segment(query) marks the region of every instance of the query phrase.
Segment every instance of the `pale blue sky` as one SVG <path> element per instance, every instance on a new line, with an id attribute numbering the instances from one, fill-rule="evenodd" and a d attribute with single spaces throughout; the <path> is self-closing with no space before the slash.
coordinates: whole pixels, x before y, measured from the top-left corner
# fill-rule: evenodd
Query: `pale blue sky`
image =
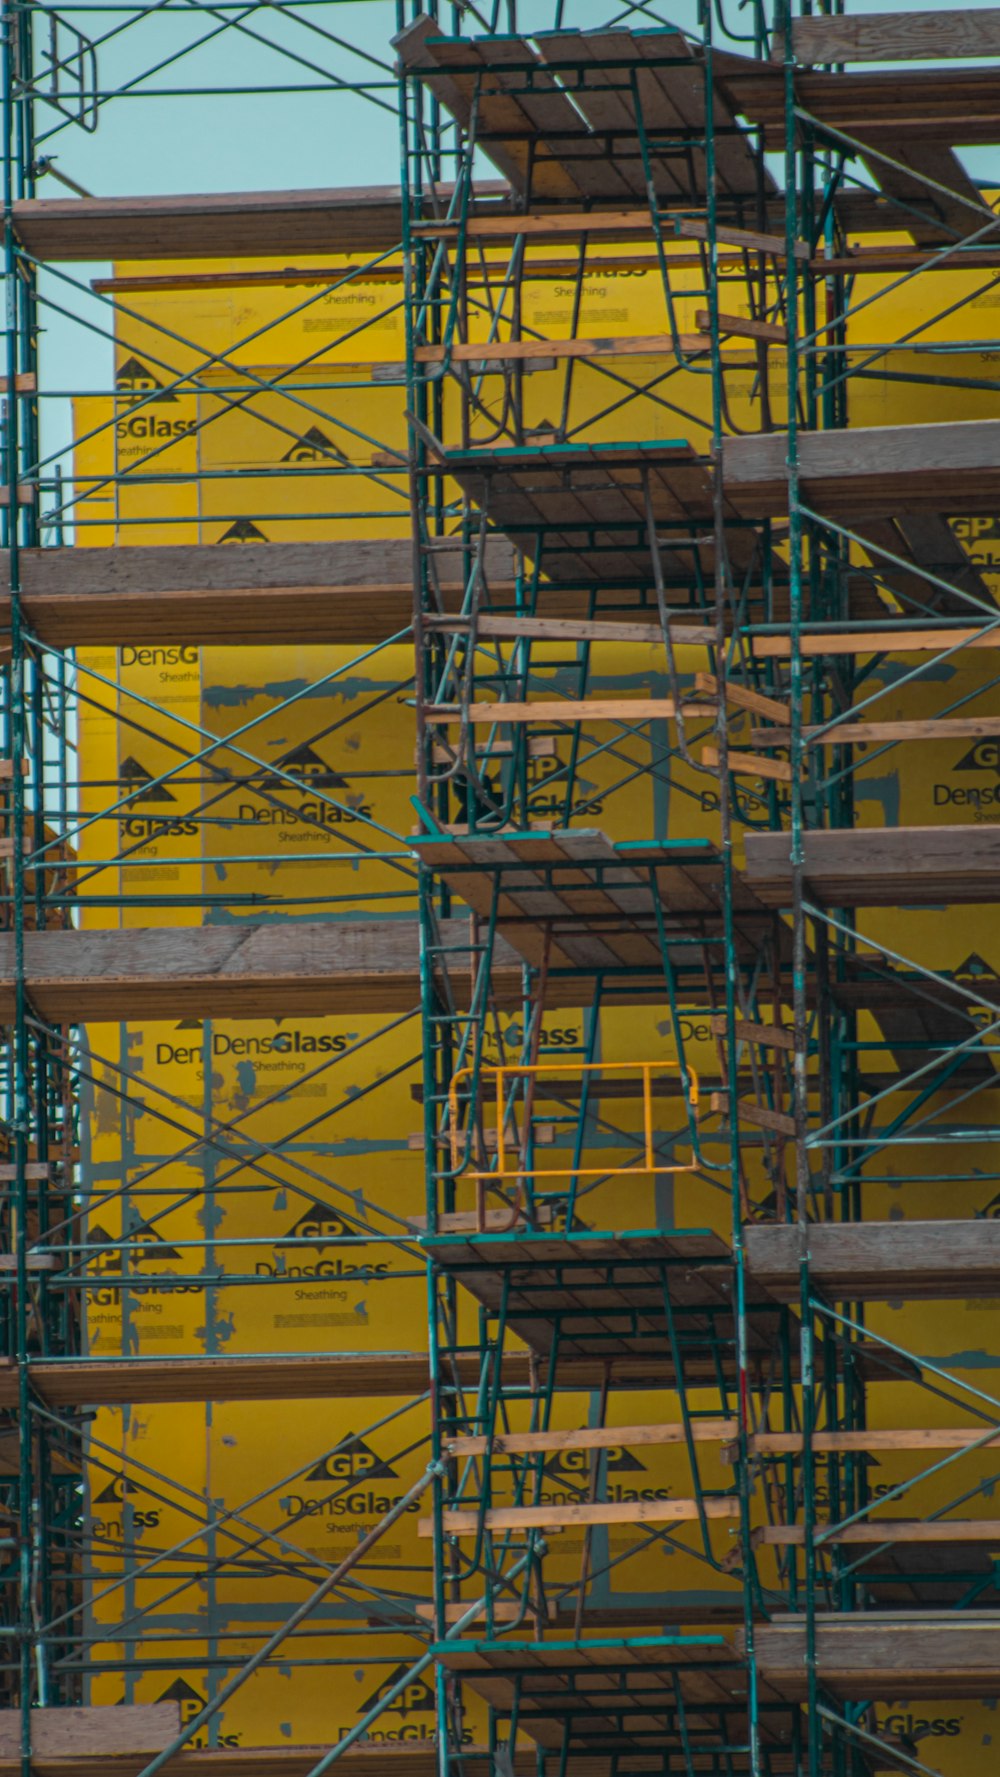
<path id="1" fill-rule="evenodd" d="M 63 15 L 87 37 L 97 42 L 101 89 L 126 92 L 102 106 L 98 130 L 91 134 L 45 105 L 38 107 L 39 154 L 54 156 L 58 170 L 98 195 L 392 184 L 399 179 L 399 143 L 390 41 L 396 27 L 396 0 L 345 0 L 340 4 L 277 4 L 221 10 L 210 4 L 169 0 L 169 10 L 153 8 L 134 22 L 123 0 L 114 0 L 112 13 L 85 7 Z M 111 373 L 111 345 L 68 320 L 48 315 L 42 357 L 43 387 L 82 390 L 108 387 Z M 628 16 L 607 0 L 565 0 L 564 23 L 585 28 Z M 551 28 L 556 0 L 522 0 L 517 13 L 522 30 Z M 654 14 L 688 30 L 696 28 L 696 0 L 657 5 Z M 97 321 L 95 304 L 45 277 L 60 304 Z M 747 12 L 733 0 L 717 0 L 717 12 L 736 32 L 746 29 Z M 906 0 L 873 0 L 849 11 L 907 11 Z M 50 448 L 69 434 L 50 408 L 45 430 Z M 84 285 L 109 268 L 96 264 L 67 268 Z M 981 152 L 967 164 L 982 179 L 992 172 L 992 153 Z M 50 176 L 39 183 L 39 196 L 70 195 Z M 367 96 L 331 85 L 337 80 L 372 83 Z M 183 48 L 182 60 L 142 78 Z M 194 87 L 200 93 L 157 97 L 155 93 Z M 635 12 L 636 27 L 655 22 L 652 15 Z M 464 28 L 474 34 L 480 27 L 471 15 Z"/>

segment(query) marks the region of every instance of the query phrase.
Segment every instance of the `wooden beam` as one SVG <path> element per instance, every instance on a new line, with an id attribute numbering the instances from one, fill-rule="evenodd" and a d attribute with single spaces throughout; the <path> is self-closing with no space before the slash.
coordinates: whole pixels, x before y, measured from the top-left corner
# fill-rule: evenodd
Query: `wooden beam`
<path id="1" fill-rule="evenodd" d="M 499 1434 L 493 1437 L 461 1435 L 447 1439 L 447 1453 L 456 1457 L 525 1455 L 570 1449 L 592 1450 L 677 1445 L 686 1442 L 686 1428 L 681 1423 L 540 1431 Z M 730 1418 L 692 1420 L 690 1430 L 695 1442 L 715 1442 L 736 1435 L 736 1421 Z"/>
<path id="2" fill-rule="evenodd" d="M 728 704 L 769 718 L 774 722 L 787 727 L 790 721 L 790 710 L 787 704 L 743 686 L 728 681 L 722 682 L 712 673 L 698 671 L 695 675 L 695 693 L 720 697 Z"/>
<path id="3" fill-rule="evenodd" d="M 715 238 L 718 243 L 785 258 L 787 254 L 787 246 L 784 237 L 752 230 L 738 228 L 716 223 Z M 705 241 L 710 239 L 709 222 L 696 218 L 682 218 L 675 223 L 677 236 Z M 803 242 L 795 242 L 793 248 L 793 256 L 797 259 L 808 261 L 810 257 L 810 248 Z"/>
<path id="4" fill-rule="evenodd" d="M 1000 625 L 987 628 L 899 628 L 874 630 L 861 628 L 847 631 L 805 632 L 801 638 L 801 653 L 806 657 L 850 655 L 855 654 L 941 652 L 955 648 L 984 649 L 1000 649 Z M 752 654 L 758 659 L 791 657 L 791 639 L 785 635 L 753 636 L 751 643 Z"/>
<path id="5" fill-rule="evenodd" d="M 818 1545 L 826 1544 L 872 1546 L 908 1544 L 1000 1543 L 1000 1520 L 941 1520 L 860 1522 L 841 1528 L 834 1525 L 818 1524 L 813 1541 Z M 768 1525 L 755 1528 L 751 1535 L 754 1545 L 784 1546 L 788 1547 L 805 1546 L 805 1526 L 798 1525 Z"/>
<path id="6" fill-rule="evenodd" d="M 464 362 L 479 364 L 579 359 L 613 356 L 650 355 L 674 355 L 674 342 L 671 335 L 662 333 L 651 335 L 631 335 L 553 340 L 528 340 L 483 342 L 458 342 L 451 345 L 427 345 L 417 347 L 414 354 L 416 361 L 425 363 Z M 711 340 L 702 334 L 679 335 L 678 344 L 683 352 L 691 354 L 711 351 Z"/>
<path id="7" fill-rule="evenodd" d="M 795 1137 L 796 1127 L 794 1119 L 786 1114 L 775 1111 L 769 1107 L 757 1104 L 745 1099 L 738 1099 L 737 1104 L 738 1118 L 776 1134 L 791 1138 Z M 710 1107 L 714 1112 L 725 1114 L 729 1108 L 728 1094 L 712 1093 L 710 1099 Z"/>
<path id="8" fill-rule="evenodd" d="M 947 745 L 951 740 L 1000 736 L 1000 717 L 950 717 L 904 720 L 839 722 L 832 728 L 803 728 L 803 739 L 813 745 L 828 747 L 851 743 L 931 741 Z M 787 735 L 784 740 L 771 729 L 753 729 L 750 737 L 755 745 L 787 745 Z"/>
<path id="9" fill-rule="evenodd" d="M 717 317 L 719 333 L 779 344 L 787 344 L 788 338 L 787 328 L 780 324 L 762 321 L 752 318 L 719 313 Z M 696 311 L 696 326 L 700 334 L 711 337 L 711 316 L 709 311 Z"/>
<path id="10" fill-rule="evenodd" d="M 936 1221 L 813 1223 L 808 1226 L 805 1245 L 811 1281 L 826 1294 L 839 1299 L 871 1301 L 955 1299 L 971 1295 L 994 1299 L 1000 1294 L 1000 1224 L 987 1219 L 964 1221 L 943 1219 Z M 802 1237 L 796 1225 L 756 1223 L 745 1226 L 744 1237 L 748 1268 L 755 1281 L 780 1300 L 797 1300 L 801 1285 Z"/>
<path id="11" fill-rule="evenodd" d="M 33 258 L 44 261 L 253 258 L 299 253 L 321 255 L 370 249 L 389 250 L 402 241 L 402 221 L 399 187 L 346 188 L 105 198 L 48 198 L 21 200 L 14 205 L 14 230 L 18 241 Z"/>
<path id="12" fill-rule="evenodd" d="M 934 906 L 944 904 L 987 904 L 994 900 L 1000 875 L 1000 827 L 993 824 L 839 829 L 808 831 L 804 838 L 804 870 L 810 898 L 835 906 Z M 789 833 L 747 833 L 745 878 L 749 887 L 769 906 L 788 906 L 792 883 Z"/>
<path id="13" fill-rule="evenodd" d="M 792 43 L 795 60 L 804 65 L 927 60 L 940 61 L 958 58 L 1000 57 L 1000 9 L 981 10 L 944 8 L 932 10 L 796 18 L 792 23 Z M 776 42 L 771 59 L 781 59 L 784 50 Z"/>
<path id="14" fill-rule="evenodd" d="M 650 609 L 648 621 L 588 620 L 573 620 L 533 617 L 481 615 L 476 622 L 477 634 L 502 639 L 524 639 L 556 642 L 633 643 L 648 645 L 663 643 L 658 611 Z M 678 647 L 716 646 L 716 636 L 713 628 L 670 621 L 671 640 Z"/>
<path id="15" fill-rule="evenodd" d="M 607 235 L 611 237 L 638 236 L 645 240 L 650 237 L 651 219 L 648 208 L 628 210 L 555 211 L 550 214 L 471 216 L 463 227 L 468 238 L 502 239 L 535 235 L 550 239 L 569 234 Z M 454 222 L 427 221 L 415 224 L 412 233 L 433 238 L 456 239 L 462 231 L 462 225 Z"/>
<path id="16" fill-rule="evenodd" d="M 699 1519 L 699 1501 L 692 1499 L 655 1499 L 628 1501 L 601 1501 L 594 1503 L 489 1508 L 482 1512 L 476 1509 L 444 1509 L 441 1526 L 447 1535 L 477 1535 L 482 1527 L 492 1531 L 527 1528 L 557 1529 L 599 1525 L 686 1522 Z M 709 1498 L 704 1499 L 701 1508 L 710 1519 L 737 1519 L 739 1514 L 739 1501 L 735 1498 Z M 422 1538 L 434 1535 L 434 1519 L 418 1520 L 418 1533 Z"/>
<path id="17" fill-rule="evenodd" d="M 727 752 L 725 769 L 728 774 L 745 775 L 781 782 L 792 782 L 792 765 L 786 760 L 776 760 L 756 753 L 730 748 Z M 717 772 L 722 772 L 722 762 L 720 750 L 716 746 L 706 745 L 701 750 L 701 763 Z"/>
<path id="18" fill-rule="evenodd" d="M 19 553 L 22 606 L 29 628 L 51 646 L 198 645 L 272 645 L 276 642 L 373 644 L 407 630 L 412 620 L 412 549 L 408 538 L 344 539 L 318 543 L 266 543 L 27 549 Z M 514 593 L 515 555 L 506 539 L 498 537 L 488 539 L 484 567 L 495 597 Z M 460 609 L 464 591 L 460 551 L 437 556 L 436 574 L 445 604 Z M 0 552 L 0 627 L 10 622 L 10 566 L 7 552 Z"/>
<path id="19" fill-rule="evenodd" d="M 642 699 L 542 700 L 527 702 L 475 703 L 468 707 L 467 720 L 476 725 L 538 723 L 566 723 L 590 721 L 611 721 L 627 723 L 676 719 L 676 701 L 668 699 Z M 458 706 L 429 706 L 426 712 L 427 721 L 457 724 L 462 720 L 462 713 Z M 704 718 L 711 720 L 716 712 L 712 707 L 693 703 L 682 707 L 684 715 L 693 719 Z"/>
<path id="20" fill-rule="evenodd" d="M 796 1047 L 794 1032 L 774 1025 L 735 1019 L 736 1039 L 793 1053 Z M 726 1016 L 719 1015 L 710 1019 L 710 1027 L 714 1035 L 726 1037 L 728 1028 Z"/>
<path id="21" fill-rule="evenodd" d="M 43 1758 L 72 1754 L 109 1757 L 132 1753 L 155 1753 L 163 1750 L 181 1733 L 180 1703 L 171 1701 L 147 1704 L 120 1704 L 113 1706 L 72 1706 L 31 1708 L 30 1718 L 32 1752 Z M 21 1710 L 0 1709 L 0 1758 L 11 1759 L 20 1755 L 22 1724 Z"/>
<path id="22" fill-rule="evenodd" d="M 889 1428 L 870 1428 L 858 1431 L 817 1431 L 812 1436 L 812 1448 L 818 1453 L 864 1454 L 869 1452 L 958 1450 L 977 1445 L 985 1450 L 1000 1442 L 1000 1427 L 985 1443 L 981 1443 L 988 1428 L 934 1427 L 905 1429 Z M 762 1431 L 750 1434 L 747 1441 L 749 1455 L 763 1457 L 797 1456 L 803 1453 L 803 1434 L 799 1432 L 780 1432 Z M 734 1443 L 723 1451 L 724 1460 L 735 1462 L 738 1448 Z"/>
<path id="23" fill-rule="evenodd" d="M 35 373 L 31 372 L 17 373 L 14 380 L 15 394 L 20 395 L 34 395 L 37 391 L 37 379 Z M 3 374 L 0 378 L 0 395 L 8 395 L 10 388 L 10 379 Z"/>
<path id="24" fill-rule="evenodd" d="M 816 1671 L 821 1683 L 838 1697 L 865 1700 L 976 1697 L 995 1694 L 1000 1688 L 1000 1616 L 970 1610 L 959 1612 L 925 1611 L 818 1615 L 815 1638 Z M 806 1654 L 806 1630 L 804 1616 L 754 1626 L 754 1646 L 762 1681 L 789 1700 L 802 1700 L 808 1695 L 810 1680 Z M 742 1648 L 742 1637 L 737 1633 L 736 1646 Z"/>

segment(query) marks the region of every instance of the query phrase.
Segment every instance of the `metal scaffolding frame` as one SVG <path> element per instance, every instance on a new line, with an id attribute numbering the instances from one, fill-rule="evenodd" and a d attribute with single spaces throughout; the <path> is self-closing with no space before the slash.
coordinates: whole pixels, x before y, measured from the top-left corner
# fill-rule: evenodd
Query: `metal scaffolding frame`
<path id="1" fill-rule="evenodd" d="M 1000 506 L 1000 429 L 976 305 L 1000 279 L 996 213 L 954 150 L 995 143 L 995 20 L 975 13 L 873 17 L 701 5 L 683 29 L 645 0 L 596 27 L 590 6 L 386 7 L 381 51 L 339 27 L 337 1 L 51 7 L 11 0 L 3 9 L 7 316 L 4 428 L 5 765 L 3 1287 L 3 1692 L 24 1777 L 56 1753 L 71 1709 L 76 1763 L 126 1754 L 140 1777 L 188 1756 L 317 1777 L 337 1762 L 506 1777 L 844 1777 L 929 1770 L 915 1716 L 878 1705 L 1000 1695 L 992 1495 L 1000 1400 L 949 1337 L 948 1302 L 997 1298 L 996 1219 L 965 1187 L 990 1189 L 999 978 L 975 947 L 999 864 L 984 788 L 961 786 L 966 826 L 913 820 L 919 761 L 950 740 L 995 748 L 996 597 L 975 540 Z M 94 200 L 55 157 L 131 101 L 268 95 L 373 104 L 402 145 L 399 189 Z M 111 672 L 97 650 L 130 635 L 151 646 L 338 644 L 318 672 L 217 724 Z M 228 1344 L 250 1292 L 288 1302 L 304 1252 L 401 1308 L 407 1291 L 426 1306 L 428 1350 Z M 274 1465 L 221 1496 L 130 1442 L 134 1404 L 175 1410 L 272 1404 Z M 331 1709 L 314 1746 L 229 1745 L 229 1700 L 270 1673 L 358 1666 L 381 1676 L 346 1728 Z M 360 998 L 371 1025 L 312 1051 L 294 1087 L 219 1099 L 211 1020 L 334 1019 Z M 393 702 L 415 707 L 417 835 L 352 791 L 316 747 L 373 730 Z M 116 389 L 81 389 L 69 456 L 62 391 L 42 387 L 46 323 L 74 324 L 117 361 Z M 179 328 L 159 294 L 281 291 L 278 308 L 220 345 Z M 179 1090 L 128 1038 L 155 1017 L 199 1025 L 201 1096 Z M 316 832 L 303 887 L 282 852 L 222 845 L 246 800 Z M 205 1303 L 188 1349 L 157 1356 L 138 1328 L 153 1289 Z M 273 368 L 300 316 L 361 283 L 375 307 Z M 321 1422 L 303 1462 L 281 1444 L 291 1400 L 359 1404 L 349 1432 Z M 251 415 L 273 450 L 248 464 L 211 454 L 229 419 Z M 237 38 L 265 56 L 265 83 L 213 75 L 215 51 Z M 315 1517 L 364 1519 L 342 1559 L 302 1540 Z M 96 780 L 78 744 L 89 720 L 128 737 Z M 307 738 L 274 757 L 267 730 L 311 703 Z M 331 1178 L 358 1146 L 352 1114 L 373 1103 L 365 1167 Z M 422 1212 L 389 1166 L 423 1153 Z M 404 316 L 405 359 L 384 360 L 375 329 Z M 614 278 L 642 278 L 642 301 L 607 314 Z M 331 714 L 330 695 L 363 667 L 359 707 Z M 267 867 L 268 888 L 230 886 L 226 866 Z M 394 1554 L 385 1534 L 408 1519 L 423 1554 Z M 71 267 L 100 250 L 116 273 L 88 284 Z M 391 1117 L 415 1099 L 423 1129 L 401 1138 Z M 275 1242 L 264 1209 L 277 1197 L 295 1219 Z M 372 428 L 359 395 L 378 386 L 387 429 Z M 184 400 L 193 417 L 160 433 L 163 403 Z M 208 78 L 163 85 L 207 50 Z M 941 906 L 968 908 L 969 950 Z M 904 394 L 923 423 L 891 424 Z M 408 757 L 379 775 L 409 788 Z M 73 199 L 37 197 L 53 176 Z"/>

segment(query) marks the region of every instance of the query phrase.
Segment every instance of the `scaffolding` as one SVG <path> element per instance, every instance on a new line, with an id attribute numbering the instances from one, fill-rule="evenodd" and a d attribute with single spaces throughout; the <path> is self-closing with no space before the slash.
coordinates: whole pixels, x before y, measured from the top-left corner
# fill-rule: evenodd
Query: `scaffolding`
<path id="1" fill-rule="evenodd" d="M 978 1777 L 1000 1682 L 996 1444 L 996 964 L 996 536 L 1000 460 L 990 296 L 1000 278 L 994 203 L 957 154 L 994 147 L 1000 34 L 992 12 L 856 15 L 702 5 L 679 22 L 645 0 L 600 22 L 587 0 L 487 8 L 315 2 L 52 6 L 4 5 L 6 360 L 4 387 L 5 800 L 3 1275 L 3 1759 L 30 1776 L 61 1760 L 146 1777 L 195 1762 L 316 1777 L 338 1763 L 442 1777 L 857 1777 L 884 1770 Z M 232 101 L 354 129 L 369 110 L 402 162 L 397 186 L 90 197 L 94 141 L 127 151 L 134 115 L 172 100 L 215 122 Z M 49 385 L 66 339 L 93 343 L 115 375 Z"/>

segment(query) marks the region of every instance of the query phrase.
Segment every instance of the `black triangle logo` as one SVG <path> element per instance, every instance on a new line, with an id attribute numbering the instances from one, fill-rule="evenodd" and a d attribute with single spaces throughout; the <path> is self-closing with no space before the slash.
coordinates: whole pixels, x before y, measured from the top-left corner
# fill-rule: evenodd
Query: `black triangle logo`
<path id="1" fill-rule="evenodd" d="M 348 788 L 348 781 L 327 764 L 307 742 L 276 760 L 276 766 L 281 772 L 301 780 L 303 787 L 313 789 Z M 271 773 L 263 779 L 262 788 L 288 787 L 285 779 Z"/>
<path id="2" fill-rule="evenodd" d="M 139 796 L 133 796 L 133 800 L 145 802 L 175 802 L 176 798 L 166 786 L 158 783 L 154 784 L 152 776 L 133 756 L 129 756 L 120 765 L 120 778 L 127 791 L 134 791 L 144 784 L 153 784 L 153 787 Z"/>
<path id="3" fill-rule="evenodd" d="M 327 457 L 331 457 L 339 463 L 343 461 L 343 454 L 336 449 L 331 439 L 318 427 L 314 425 L 298 438 L 280 460 L 286 463 L 313 461 Z"/>
<path id="4" fill-rule="evenodd" d="M 125 396 L 132 395 L 137 398 L 150 395 L 158 402 L 175 402 L 177 398 L 173 392 L 165 392 L 159 378 L 144 364 L 136 357 L 130 356 L 119 367 L 115 376 L 115 390 Z"/>
<path id="5" fill-rule="evenodd" d="M 147 1249 L 151 1246 L 154 1251 L 144 1250 L 140 1251 L 135 1255 L 137 1263 L 154 1262 L 162 1262 L 168 1260 L 179 1261 L 181 1256 L 177 1250 L 168 1245 L 156 1229 L 145 1222 L 130 1232 L 129 1239 L 141 1244 Z"/>
<path id="6" fill-rule="evenodd" d="M 986 961 L 977 953 L 971 953 L 955 970 L 956 975 L 975 978 L 995 975 L 994 971 Z"/>
<path id="7" fill-rule="evenodd" d="M 188 1019 L 176 1023 L 174 1027 L 177 1030 L 202 1030 L 204 1021 L 196 1019 Z"/>
<path id="8" fill-rule="evenodd" d="M 267 537 L 259 528 L 254 521 L 248 518 L 238 518 L 216 542 L 220 544 L 231 543 L 265 543 L 269 541 Z"/>
<path id="9" fill-rule="evenodd" d="M 411 1713 L 433 1711 L 436 1706 L 434 1692 L 422 1677 L 417 1676 L 403 1688 L 391 1704 L 387 1704 L 387 1712 L 405 1717 Z M 403 1679 L 408 1669 L 406 1665 L 402 1663 L 386 1675 L 374 1691 L 358 1707 L 357 1714 L 363 1714 L 372 1708 Z"/>
<path id="10" fill-rule="evenodd" d="M 589 1479 L 593 1453 L 586 1450 L 566 1450 L 556 1454 L 543 1465 L 545 1473 L 554 1479 L 584 1483 Z M 624 1447 L 614 1447 L 600 1453 L 605 1457 L 605 1468 L 608 1473 L 626 1473 L 645 1472 L 645 1465 Z"/>
<path id="11" fill-rule="evenodd" d="M 326 1457 L 305 1474 L 304 1480 L 319 1482 L 355 1482 L 381 1478 L 398 1479 L 397 1472 L 368 1446 L 362 1438 L 348 1434 L 348 1438 L 337 1451 Z"/>
<path id="12" fill-rule="evenodd" d="M 111 1477 L 110 1481 L 100 1494 L 94 1496 L 94 1504 L 123 1504 L 126 1498 L 134 1497 L 140 1490 L 122 1472 Z"/>
<path id="13" fill-rule="evenodd" d="M 178 1678 L 163 1692 L 157 1700 L 162 1701 L 175 1700 L 181 1703 L 195 1701 L 200 1707 L 204 1706 L 206 1699 L 182 1678 Z"/>
<path id="14" fill-rule="evenodd" d="M 318 1250 L 323 1250 L 326 1245 L 347 1237 L 357 1237 L 358 1230 L 350 1226 L 333 1210 L 314 1200 L 287 1232 L 284 1240 L 306 1240 Z M 280 1240 L 275 1243 L 277 1248 L 285 1243 Z"/>

